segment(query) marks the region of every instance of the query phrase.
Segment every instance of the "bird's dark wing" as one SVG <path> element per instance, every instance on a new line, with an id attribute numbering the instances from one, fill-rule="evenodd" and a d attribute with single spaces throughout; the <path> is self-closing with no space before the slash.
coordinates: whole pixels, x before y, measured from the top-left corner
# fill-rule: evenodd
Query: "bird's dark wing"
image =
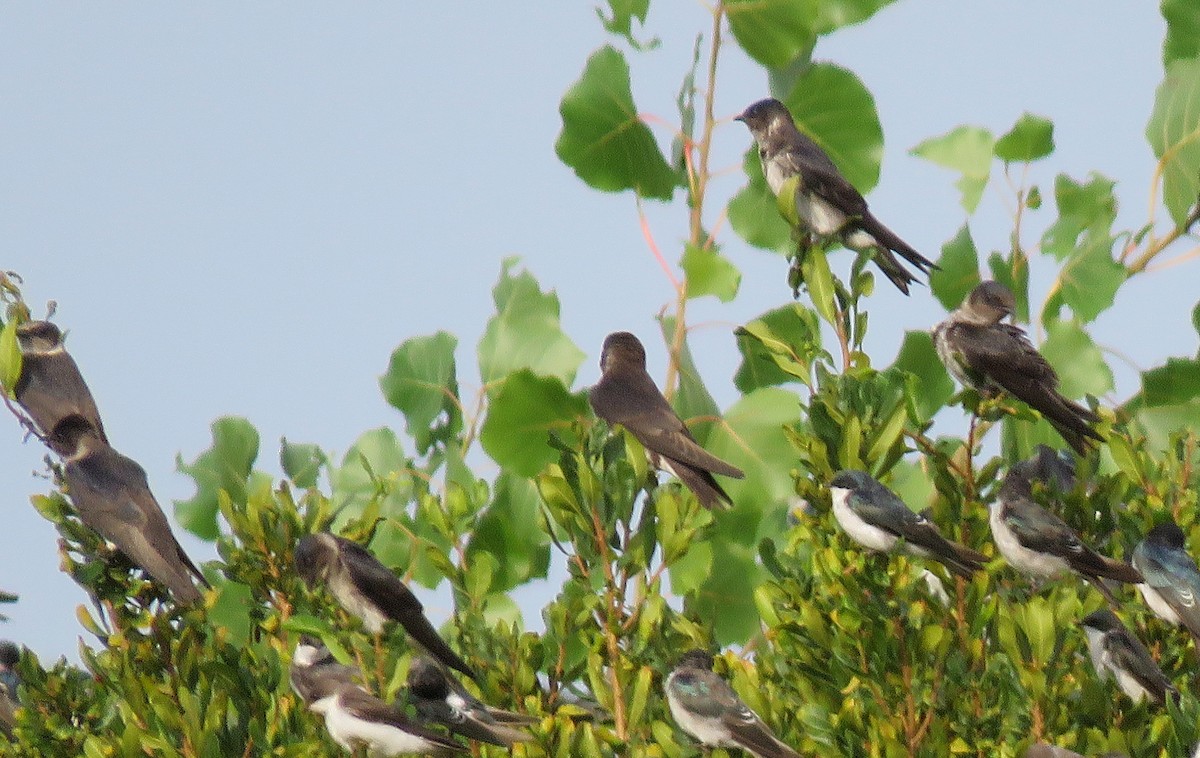
<path id="1" fill-rule="evenodd" d="M 457 655 L 440 636 L 423 612 L 422 604 L 397 575 L 382 564 L 367 550 L 355 542 L 339 538 L 341 558 L 347 565 L 348 574 L 355 587 L 368 598 L 390 619 L 400 624 L 408 635 L 439 661 L 471 677 L 476 676 L 470 666 Z"/>
<path id="2" fill-rule="evenodd" d="M 1152 556 L 1142 553 L 1138 566 L 1145 580 L 1174 610 L 1186 628 L 1200 639 L 1200 571 L 1194 561 L 1183 551 L 1171 549 L 1167 550 L 1159 549 Z"/>
<path id="3" fill-rule="evenodd" d="M 842 175 L 828 155 L 810 138 L 800 132 L 800 139 L 788 149 L 776 153 L 774 159 L 789 171 L 800 174 L 801 187 L 821 198 L 851 218 L 861 218 L 868 214 L 866 201 L 854 186 Z"/>
<path id="4" fill-rule="evenodd" d="M 1006 502 L 1002 517 L 1005 523 L 1012 531 L 1022 545 L 1032 550 L 1068 559 L 1083 553 L 1086 548 L 1074 531 L 1068 525 L 1055 515 L 1028 499 L 1021 498 Z"/>
<path id="5" fill-rule="evenodd" d="M 741 479 L 744 472 L 709 453 L 699 445 L 681 420 L 644 371 L 626 371 L 605 376 L 591 390 L 589 398 L 597 415 L 611 424 L 621 424 L 649 451 L 690 466 Z"/>
<path id="6" fill-rule="evenodd" d="M 446 736 L 429 729 L 407 717 L 403 712 L 368 693 L 355 687 L 342 687 L 338 694 L 341 705 L 346 711 L 357 718 L 377 723 L 386 724 L 426 740 L 432 744 L 441 748 L 458 752 L 467 752 L 466 746 Z"/>
<path id="7" fill-rule="evenodd" d="M 902 537 L 907 543 L 924 549 L 948 567 L 966 577 L 986 563 L 986 556 L 945 538 L 935 524 L 924 515 L 913 511 L 889 489 L 881 485 L 876 486 L 868 484 L 868 497 L 855 497 L 852 502 L 856 513 L 868 523 Z"/>
<path id="8" fill-rule="evenodd" d="M 453 707 L 444 700 L 425 699 L 413 696 L 411 700 L 422 717 L 432 722 L 442 724 L 453 732 L 469 739 L 510 748 L 514 743 L 531 740 L 531 735 L 496 722 L 486 711 L 473 710 L 465 711 Z"/>
<path id="9" fill-rule="evenodd" d="M 778 740 L 771 731 L 751 709 L 739 701 L 739 707 L 735 709 L 727 709 L 722 716 L 722 722 L 729 731 L 734 740 L 746 750 L 761 758 L 799 758 L 799 754 Z"/>
<path id="10" fill-rule="evenodd" d="M 1158 702 L 1164 701 L 1168 692 L 1175 689 L 1173 685 L 1157 665 L 1145 647 L 1126 629 L 1117 629 L 1106 634 L 1104 643 L 1106 651 L 1116 666 L 1128 671 Z"/>
<path id="11" fill-rule="evenodd" d="M 22 373 L 14 389 L 15 397 L 44 434 L 49 435 L 61 420 L 72 415 L 77 415 L 88 421 L 97 432 L 102 440 L 107 441 L 96 404 L 73 358 L 64 349 L 52 353 L 40 354 L 30 354 L 23 356 Z"/>
<path id="12" fill-rule="evenodd" d="M 192 576 L 207 586 L 203 575 L 179 545 L 163 512 L 149 489 L 144 470 L 136 462 L 103 444 L 80 459 L 68 463 L 65 470 L 69 493 L 83 522 L 115 544 L 129 559 L 167 587 L 179 602 L 189 603 L 197 601 L 201 596 L 193 582 Z"/>

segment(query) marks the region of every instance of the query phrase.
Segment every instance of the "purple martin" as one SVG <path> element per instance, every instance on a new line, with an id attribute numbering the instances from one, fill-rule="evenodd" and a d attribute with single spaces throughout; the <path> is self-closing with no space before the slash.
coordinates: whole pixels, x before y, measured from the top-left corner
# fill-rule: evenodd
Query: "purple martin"
<path id="1" fill-rule="evenodd" d="M 1154 527 L 1134 549 L 1131 563 L 1144 577 L 1144 582 L 1136 585 L 1152 611 L 1167 622 L 1187 628 L 1195 639 L 1200 651 L 1200 569 L 1187 551 L 1184 533 L 1177 524 L 1168 519 Z"/>
<path id="2" fill-rule="evenodd" d="M 777 99 L 768 98 L 754 103 L 736 118 L 748 127 L 757 145 L 765 180 L 776 197 L 790 178 L 798 177 L 795 198 L 797 216 L 810 232 L 820 237 L 837 236 L 847 248 L 869 254 L 888 279 L 904 294 L 909 294 L 909 284 L 918 280 L 894 257 L 893 250 L 925 274 L 937 267 L 880 222 L 871 212 L 863 196 L 840 172 L 822 148 L 797 128 L 788 108 Z"/>
<path id="3" fill-rule="evenodd" d="M 923 515 L 913 511 L 894 493 L 865 472 L 849 470 L 837 473 L 831 482 L 830 489 L 835 519 L 851 538 L 868 549 L 883 552 L 891 551 L 903 538 L 903 549 L 911 554 L 939 561 L 956 574 L 968 579 L 988 561 L 985 555 L 945 538 L 931 521 Z"/>
<path id="4" fill-rule="evenodd" d="M 446 726 L 451 732 L 470 739 L 509 748 L 517 742 L 532 741 L 532 735 L 515 726 L 534 724 L 537 718 L 490 707 L 472 695 L 446 673 L 438 663 L 418 655 L 412 661 L 407 678 L 409 699 L 424 720 Z"/>
<path id="5" fill-rule="evenodd" d="M 1178 692 L 1154 661 L 1149 652 L 1109 609 L 1101 609 L 1089 615 L 1081 622 L 1087 637 L 1089 654 L 1098 677 L 1103 680 L 1109 676 L 1113 677 L 1122 691 L 1136 703 L 1148 697 L 1157 703 L 1163 703 L 1168 695 L 1177 696 Z"/>
<path id="6" fill-rule="evenodd" d="M 670 711 L 676 722 L 681 728 L 708 748 L 715 747 L 739 748 L 758 758 L 800 758 L 800 754 L 779 740 L 755 712 L 740 699 L 728 683 L 712 671 L 714 657 L 703 650 L 692 650 L 684 653 L 677 666 L 667 678 L 664 687 Z"/>
<path id="7" fill-rule="evenodd" d="M 1100 418 L 1089 409 L 1065 397 L 1058 392 L 1059 379 L 1053 368 L 1029 341 L 1024 331 L 1015 325 L 1000 323 L 1014 313 L 1015 301 L 1012 292 L 1000 282 L 986 281 L 974 288 L 962 305 L 932 330 L 932 337 L 939 357 L 948 370 L 963 386 L 973 388 L 986 397 L 995 397 L 1003 391 L 1009 393 L 1039 412 L 1079 454 L 1086 455 L 1092 440 L 1104 441 L 1091 427 Z"/>
<path id="8" fill-rule="evenodd" d="M 1062 480 L 1055 480 L 1047 453 L 1062 462 L 1045 447 L 1034 458 L 1014 465 L 1006 475 L 997 500 L 991 504 L 989 521 L 995 542 L 1001 555 L 1020 572 L 1036 578 L 1055 578 L 1071 570 L 1087 579 L 1115 606 L 1116 601 L 1102 579 L 1135 584 L 1143 582 L 1143 578 L 1137 569 L 1127 563 L 1102 556 L 1082 541 L 1076 532 L 1061 519 L 1038 504 L 1033 497 L 1033 481 L 1041 481 L 1061 491 Z"/>
<path id="9" fill-rule="evenodd" d="M 604 341 L 600 363 L 602 377 L 589 393 L 589 400 L 596 415 L 611 425 L 620 424 L 635 437 L 647 451 L 652 465 L 676 476 L 695 493 L 701 505 L 710 509 L 718 505 L 732 505 L 732 500 L 712 475 L 716 473 L 739 479 L 744 478 L 744 472 L 709 453 L 702 448 L 659 390 L 646 370 L 646 354 L 642 343 L 630 332 L 617 332 L 609 335 Z"/>
<path id="10" fill-rule="evenodd" d="M 48 438 L 48 445 L 63 459 L 63 473 L 68 494 L 82 522 L 116 547 L 134 563 L 168 588 L 178 603 L 194 603 L 202 597 L 194 582 L 209 586 L 202 573 L 186 554 L 172 532 L 168 521 L 149 488 L 145 471 L 138 463 L 116 451 L 103 440 L 98 430 L 82 416 L 72 415 L 60 421 Z"/>
<path id="11" fill-rule="evenodd" d="M 326 532 L 304 536 L 296 546 L 294 558 L 297 571 L 310 588 L 321 583 L 347 612 L 361 619 L 368 631 L 378 634 L 388 620 L 398 622 L 410 637 L 439 661 L 473 678 L 475 673 L 444 641 L 424 614 L 422 604 L 397 575 L 385 566 L 367 550 L 356 543 Z"/>
<path id="12" fill-rule="evenodd" d="M 17 326 L 17 335 L 22 355 L 22 371 L 14 390 L 15 398 L 35 423 L 43 436 L 50 435 L 61 420 L 73 415 L 82 417 L 94 428 L 102 441 L 108 441 L 94 400 L 73 358 L 65 349 L 61 332 L 57 326 L 47 321 L 30 321 Z"/>

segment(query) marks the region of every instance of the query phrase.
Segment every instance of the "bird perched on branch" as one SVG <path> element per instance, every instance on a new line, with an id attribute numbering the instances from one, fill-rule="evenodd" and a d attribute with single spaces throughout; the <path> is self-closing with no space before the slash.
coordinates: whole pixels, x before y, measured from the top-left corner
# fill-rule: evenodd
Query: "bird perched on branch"
<path id="1" fill-rule="evenodd" d="M 22 371 L 14 389 L 15 398 L 39 429 L 43 436 L 51 434 L 60 421 L 70 416 L 82 416 L 92 427 L 101 441 L 107 440 L 95 401 L 73 357 L 66 351 L 60 329 L 49 321 L 30 321 L 17 326 L 17 335 L 22 355 Z"/>
<path id="2" fill-rule="evenodd" d="M 997 281 L 986 281 L 974 288 L 960 307 L 932 330 L 933 341 L 939 357 L 948 370 L 963 386 L 975 389 L 986 397 L 994 397 L 1005 391 L 1038 411 L 1080 455 L 1086 454 L 1092 441 L 1104 441 L 1091 425 L 1100 420 L 1096 413 L 1060 394 L 1058 390 L 1059 380 L 1053 368 L 1029 341 L 1024 331 L 1015 325 L 1000 323 L 1014 312 L 1015 298 L 1007 287 Z"/>
<path id="3" fill-rule="evenodd" d="M 794 191 L 795 216 L 803 228 L 798 231 L 821 238 L 835 237 L 848 248 L 870 255 L 887 278 L 903 293 L 909 294 L 909 284 L 918 280 L 895 258 L 894 251 L 925 274 L 937 266 L 883 225 L 871 212 L 863 196 L 840 172 L 834 163 L 819 145 L 798 129 L 787 107 L 779 100 L 768 98 L 752 104 L 736 118 L 748 127 L 757 145 L 765 180 L 777 198 L 781 192 Z M 786 186 L 791 179 L 796 179 L 793 187 Z"/>

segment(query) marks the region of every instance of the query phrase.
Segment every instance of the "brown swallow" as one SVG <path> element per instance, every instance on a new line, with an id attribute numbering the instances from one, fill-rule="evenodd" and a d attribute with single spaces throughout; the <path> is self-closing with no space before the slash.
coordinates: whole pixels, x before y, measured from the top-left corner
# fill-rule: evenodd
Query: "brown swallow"
<path id="1" fill-rule="evenodd" d="M 139 464 L 110 447 L 91 424 L 82 416 L 70 416 L 58 423 L 48 438 L 49 445 L 63 460 L 63 471 L 68 494 L 83 523 L 111 542 L 132 561 L 169 589 L 178 603 L 194 603 L 202 597 L 193 580 L 207 587 L 208 583 L 177 541 L 164 514 L 149 488 L 145 471 Z"/>
<path id="2" fill-rule="evenodd" d="M 72 415 L 82 417 L 96 430 L 100 439 L 107 442 L 97 407 L 76 363 L 64 347 L 62 334 L 57 326 L 47 321 L 34 321 L 21 324 L 16 329 L 22 355 L 22 371 L 15 388 L 15 398 L 37 426 L 43 436 L 50 434 L 62 419 Z"/>
<path id="3" fill-rule="evenodd" d="M 604 343 L 600 364 L 603 376 L 589 392 L 590 403 L 597 416 L 612 425 L 619 424 L 631 433 L 645 448 L 653 465 L 675 475 L 694 492 L 702 505 L 710 509 L 721 503 L 732 505 L 731 499 L 715 479 L 713 473 L 740 479 L 744 477 L 743 471 L 709 453 L 701 447 L 647 373 L 645 349 L 637 337 L 627 332 L 609 334 Z"/>

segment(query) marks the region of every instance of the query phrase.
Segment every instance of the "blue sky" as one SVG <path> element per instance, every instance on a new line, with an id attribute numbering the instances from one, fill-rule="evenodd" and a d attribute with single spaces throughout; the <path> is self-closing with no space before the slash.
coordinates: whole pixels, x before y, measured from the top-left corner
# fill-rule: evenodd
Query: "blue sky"
<path id="1" fill-rule="evenodd" d="M 190 479 L 174 471 L 177 452 L 189 461 L 208 446 L 210 421 L 221 415 L 245 415 L 262 433 L 259 467 L 275 472 L 279 437 L 317 443 L 339 455 L 366 429 L 403 423 L 376 385 L 392 350 L 406 338 L 445 329 L 459 336 L 461 381 L 473 392 L 474 348 L 491 311 L 490 291 L 505 256 L 514 255 L 563 301 L 563 326 L 588 356 L 577 383 L 592 384 L 603 335 L 622 328 L 639 333 L 650 346 L 652 374 L 663 375 L 664 357 L 652 318 L 674 295 L 641 237 L 632 196 L 601 194 L 584 186 L 554 155 L 559 100 L 594 49 L 609 42 L 588 3 L 541 3 L 534 14 L 495 2 L 464 10 L 453 4 L 50 4 L 5 4 L 0 16 L 0 226 L 5 268 L 22 274 L 35 314 L 54 299 L 69 345 L 95 395 L 114 446 L 142 463 L 165 510 L 192 493 Z M 909 0 L 820 42 L 814 56 L 854 70 L 875 95 L 887 142 L 881 182 L 868 199 L 879 218 L 934 259 L 964 221 L 951 174 L 906 153 L 916 143 L 967 122 L 1002 133 L 1026 110 L 1054 119 L 1058 151 L 1031 173 L 1048 190 L 1054 174 L 1099 171 L 1117 180 L 1124 227 L 1144 222 L 1154 160 L 1142 134 L 1161 72 L 1162 22 L 1153 8 L 1085 2 Z M 85 594 L 58 570 L 55 531 L 29 506 L 28 495 L 46 491 L 40 444 L 25 442 L 14 419 L 0 445 L 8 527 L 0 542 L 0 587 L 22 595 L 0 631 L 47 658 L 74 657 L 80 630 L 73 611 Z M 1197 347 L 1188 317 L 1195 300 L 1196 263 L 1129 284 L 1092 333 L 1144 369 Z M 733 327 L 789 300 L 781 258 L 746 246 L 724 227 L 723 251 L 744 273 L 741 295 L 730 306 L 699 300 L 688 311 L 702 370 L 722 405 L 735 399 Z M 644 34 L 664 40 L 659 50 L 632 56 L 635 97 L 641 110 L 670 116 L 696 33 L 711 26 L 703 4 L 658 2 Z M 907 299 L 881 285 L 871 300 L 873 330 L 867 345 L 878 365 L 889 363 L 906 329 L 925 329 L 944 314 L 924 287 Z M 728 41 L 718 70 L 717 113 L 727 119 L 766 93 L 765 74 Z M 708 223 L 744 181 L 738 168 L 751 138 L 733 121 L 718 128 L 713 166 L 730 169 L 714 182 Z M 1003 182 L 994 182 L 971 229 L 982 250 L 1006 246 L 1008 227 Z M 648 206 L 655 237 L 673 261 L 686 230 L 683 203 Z M 1118 373 L 1118 399 L 1136 390 L 1136 373 Z M 211 559 L 212 547 L 184 538 L 195 559 Z M 1053 270 L 1034 268 L 1043 293 Z"/>

